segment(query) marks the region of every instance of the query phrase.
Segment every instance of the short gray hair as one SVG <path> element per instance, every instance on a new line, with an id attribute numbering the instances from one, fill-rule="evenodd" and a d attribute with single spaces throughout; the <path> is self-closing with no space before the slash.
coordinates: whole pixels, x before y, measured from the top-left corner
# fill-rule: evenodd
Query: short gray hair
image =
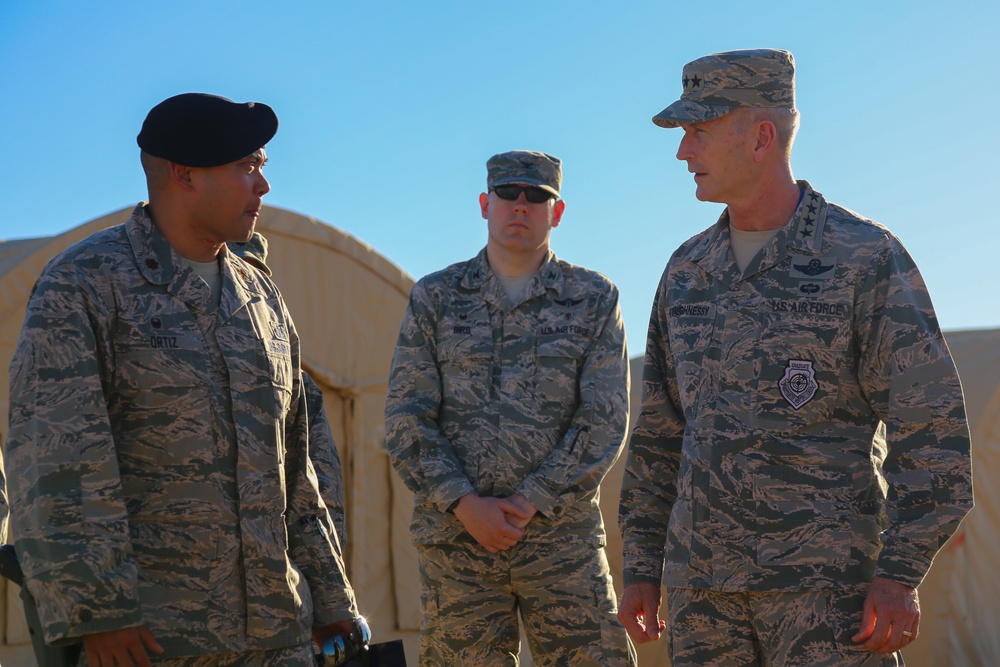
<path id="1" fill-rule="evenodd" d="M 798 109 L 786 108 L 752 107 L 743 107 L 734 111 L 737 130 L 741 133 L 745 133 L 752 124 L 762 121 L 769 121 L 775 126 L 777 143 L 782 148 L 786 155 L 790 155 L 791 147 L 799 127 L 800 119 Z"/>

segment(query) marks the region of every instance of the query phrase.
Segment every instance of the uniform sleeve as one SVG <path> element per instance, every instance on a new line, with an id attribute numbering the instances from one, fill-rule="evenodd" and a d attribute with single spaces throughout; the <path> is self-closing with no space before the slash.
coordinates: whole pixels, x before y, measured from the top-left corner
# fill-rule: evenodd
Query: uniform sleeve
<path id="1" fill-rule="evenodd" d="M 0 544 L 7 544 L 9 513 L 9 507 L 7 497 L 6 480 L 3 461 L 2 450 L 0 448 Z"/>
<path id="2" fill-rule="evenodd" d="M 621 452 L 628 424 L 629 368 L 625 332 L 619 307 L 617 289 L 611 286 L 599 308 L 596 319 L 595 337 L 581 365 L 578 378 L 579 400 L 568 430 L 538 468 L 525 477 L 516 491 L 526 498 L 545 516 L 550 516 L 586 496 L 593 495 L 602 480 Z"/>
<path id="3" fill-rule="evenodd" d="M 475 489 L 465 475 L 449 439 L 443 435 L 438 425 L 442 394 L 441 375 L 436 355 L 435 336 L 435 311 L 428 293 L 421 282 L 412 289 L 391 365 L 385 416 L 387 448 L 394 468 L 411 491 L 422 494 L 441 512 L 445 512 L 464 495 L 475 493 Z"/>
<path id="4" fill-rule="evenodd" d="M 889 528 L 882 534 L 883 546 L 875 575 L 916 587 L 924 577 L 934 557 L 973 505 L 969 432 L 960 382 L 952 358 L 939 328 L 924 282 L 908 253 L 893 237 L 887 235 L 872 256 L 868 278 L 859 291 L 855 313 L 855 326 L 861 351 L 860 382 L 869 405 L 885 425 L 886 456 L 882 466 L 888 485 Z"/>
<path id="5" fill-rule="evenodd" d="M 320 493 L 334 523 L 342 548 L 347 540 L 343 492 L 343 480 L 341 460 L 331 430 L 326 413 L 322 391 L 309 375 L 302 372 L 309 417 L 309 438 L 310 458 L 313 464 L 318 481 Z"/>
<path id="6" fill-rule="evenodd" d="M 7 446 L 12 525 L 28 591 L 35 597 L 46 642 L 61 642 L 96 632 L 108 631 L 141 624 L 141 613 L 136 591 L 137 570 L 132 551 L 114 440 L 105 404 L 112 357 L 106 329 L 110 320 L 109 304 L 88 281 L 88 276 L 72 265 L 48 268 L 35 286 L 10 372 L 10 428 Z"/>
<path id="7" fill-rule="evenodd" d="M 292 400 L 292 413 L 286 421 L 286 464 L 290 510 L 288 518 L 290 557 L 303 573 L 308 584 L 314 607 L 314 626 L 319 627 L 344 620 L 351 620 L 359 615 L 354 592 L 348 578 L 341 545 L 336 528 L 321 498 L 318 479 L 310 455 L 310 417 L 298 354 L 298 336 L 288 317 L 290 335 L 293 339 L 295 377 Z"/>
<path id="8" fill-rule="evenodd" d="M 623 540 L 623 580 L 626 585 L 634 583 L 661 583 L 669 518 L 677 495 L 677 483 L 685 421 L 681 409 L 672 353 L 670 349 L 666 318 L 667 276 L 665 271 L 654 299 L 648 331 L 642 378 L 642 395 L 640 412 L 629 442 L 619 508 L 619 525 Z"/>

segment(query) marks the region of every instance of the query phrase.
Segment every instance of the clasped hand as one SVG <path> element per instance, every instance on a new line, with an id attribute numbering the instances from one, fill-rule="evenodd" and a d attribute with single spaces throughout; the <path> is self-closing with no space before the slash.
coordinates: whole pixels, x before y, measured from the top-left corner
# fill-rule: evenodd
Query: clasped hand
<path id="1" fill-rule="evenodd" d="M 523 536 L 527 525 L 538 510 L 523 496 L 518 494 L 505 498 L 481 497 L 471 493 L 462 497 L 453 512 L 472 537 L 490 553 L 497 553 L 513 547 Z"/>

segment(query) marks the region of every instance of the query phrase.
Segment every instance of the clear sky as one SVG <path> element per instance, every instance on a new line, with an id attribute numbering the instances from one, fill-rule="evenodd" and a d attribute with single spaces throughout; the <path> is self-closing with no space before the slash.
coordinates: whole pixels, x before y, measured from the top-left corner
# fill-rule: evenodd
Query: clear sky
<path id="1" fill-rule="evenodd" d="M 608 274 L 619 286 L 632 355 L 641 353 L 652 295 L 666 261 L 677 245 L 714 222 L 722 208 L 695 200 L 692 177 L 674 157 L 681 132 L 654 127 L 649 118 L 679 96 L 682 64 L 707 53 L 740 48 L 783 47 L 796 55 L 802 124 L 793 155 L 793 170 L 831 200 L 884 223 L 902 239 L 921 268 L 945 329 L 1000 327 L 997 215 L 1000 88 L 1000 4 L 996 0 L 912 1 L 869 0 L 679 3 L 666 0 L 403 1 L 291 0 L 90 0 L 0 0 L 0 205 L 0 239 L 52 235 L 145 198 L 135 136 L 148 109 L 170 95 L 193 90 L 265 102 L 277 111 L 281 128 L 268 147 L 271 191 L 264 202 L 312 216 L 354 234 L 416 278 L 477 253 L 487 236 L 476 198 L 485 186 L 485 160 L 494 153 L 514 149 L 543 150 L 564 159 L 565 217 L 551 239 L 558 256 Z"/>

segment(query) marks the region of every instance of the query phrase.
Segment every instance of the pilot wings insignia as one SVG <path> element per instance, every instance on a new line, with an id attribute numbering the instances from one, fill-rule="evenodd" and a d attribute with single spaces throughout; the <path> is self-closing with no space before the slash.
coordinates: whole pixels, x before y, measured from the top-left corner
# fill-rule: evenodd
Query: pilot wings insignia
<path id="1" fill-rule="evenodd" d="M 793 255 L 789 275 L 794 278 L 807 279 L 825 279 L 832 278 L 837 264 L 837 260 L 836 256 L 817 258 L 804 255 Z"/>

